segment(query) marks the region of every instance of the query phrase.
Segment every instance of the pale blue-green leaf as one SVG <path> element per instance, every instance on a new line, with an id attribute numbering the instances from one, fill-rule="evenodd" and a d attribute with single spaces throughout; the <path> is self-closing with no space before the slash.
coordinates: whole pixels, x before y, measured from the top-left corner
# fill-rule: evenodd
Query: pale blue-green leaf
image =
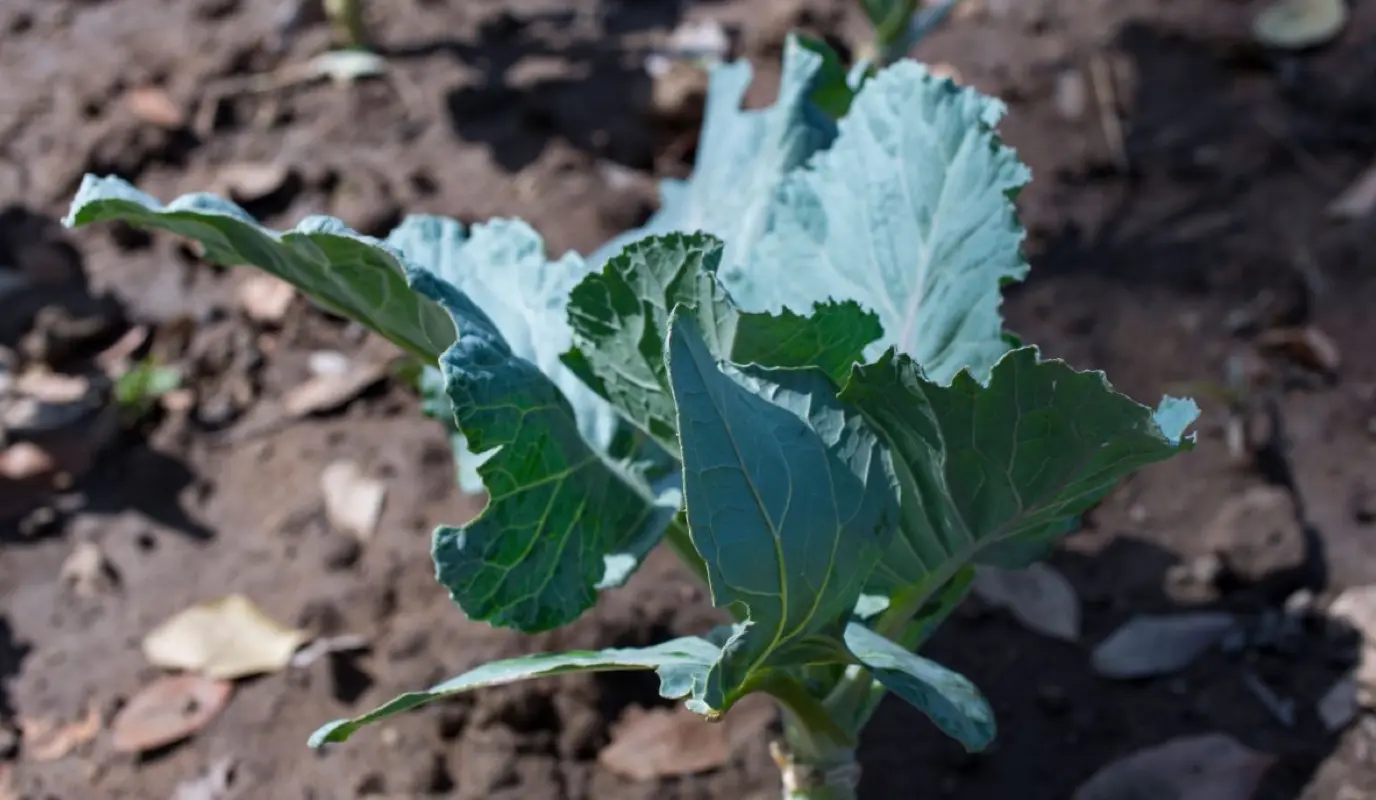
<path id="1" fill-rule="evenodd" d="M 492 454 L 477 468 L 490 499 L 484 511 L 466 526 L 437 528 L 432 547 L 438 577 L 470 618 L 531 632 L 553 628 L 570 622 L 595 602 L 596 587 L 624 579 L 627 559 L 636 564 L 654 544 L 678 508 L 676 495 L 656 497 L 641 475 L 612 463 L 584 439 L 569 401 L 544 372 L 533 363 L 516 356 L 491 319 L 463 292 L 428 270 L 411 269 L 412 286 L 450 312 L 459 333 L 456 343 L 441 356 L 440 365 L 459 428 L 475 452 Z"/>
<path id="2" fill-rule="evenodd" d="M 996 730 L 993 711 L 978 689 L 966 678 L 936 663 L 915 654 L 858 623 L 852 623 L 845 629 L 845 642 L 852 655 L 869 669 L 876 680 L 925 714 L 945 733 L 960 742 L 970 751 L 982 750 L 993 740 Z"/>
<path id="3" fill-rule="evenodd" d="M 1166 404 L 1169 429 L 1163 429 L 1154 411 L 1114 391 L 1101 372 L 1077 372 L 1061 361 L 1042 361 L 1034 347 L 1011 351 L 995 365 L 985 386 L 963 371 L 946 387 L 926 379 L 912 358 L 889 351 L 876 363 L 856 368 L 840 399 L 860 410 L 889 446 L 902 488 L 902 525 L 875 574 L 869 591 L 893 592 L 926 580 L 939 587 L 959 569 L 1008 542 L 1033 540 L 1052 532 L 1065 533 L 1071 520 L 1095 503 L 1123 477 L 1145 465 L 1164 460 L 1191 447 L 1193 439 L 1181 437 L 1193 416 L 1188 406 L 1172 400 Z"/>
<path id="4" fill-rule="evenodd" d="M 754 671 L 769 666 L 773 654 L 814 634 L 831 629 L 847 617 L 894 528 L 896 495 L 886 454 L 860 418 L 837 403 L 831 382 L 817 370 L 741 370 L 715 360 L 691 312 L 675 309 L 665 349 L 683 453 L 684 487 L 690 535 L 706 566 L 714 604 L 746 609 L 749 619 L 723 647 L 722 659 L 710 672 L 705 699 L 713 708 L 728 709 Z"/>
<path id="5" fill-rule="evenodd" d="M 429 271 L 467 295 L 493 323 L 516 357 L 532 362 L 553 381 L 572 406 L 585 439 L 597 450 L 608 451 L 621 421 L 611 406 L 562 363 L 560 356 L 573 344 L 566 309 L 569 293 L 589 271 L 585 261 L 572 252 L 554 261 L 547 259 L 542 237 L 524 221 L 500 219 L 476 225 L 467 231 L 457 220 L 431 215 L 411 215 L 388 236 L 387 243 L 401 252 L 409 264 Z"/>
<path id="6" fill-rule="evenodd" d="M 823 45 L 791 34 L 785 43 L 780 87 L 776 104 L 758 111 L 740 108 L 753 75 L 749 62 L 741 61 L 715 66 L 710 74 L 706 109 L 694 172 L 687 181 L 669 180 L 661 183 L 661 208 L 642 228 L 621 234 L 591 255 L 589 261 L 599 266 L 620 252 L 624 246 L 649 234 L 703 231 L 721 237 L 727 244 L 726 264 L 735 264 L 767 229 L 775 189 L 786 174 L 833 140 L 836 132 L 835 118 L 849 106 L 850 91 L 836 55 Z"/>
<path id="7" fill-rule="evenodd" d="M 316 216 L 305 219 L 290 232 L 280 233 L 260 226 L 246 211 L 229 201 L 207 194 L 187 194 L 166 205 L 119 178 L 86 175 L 63 223 L 73 227 L 104 221 L 119 221 L 142 227 L 163 229 L 202 243 L 207 259 L 224 265 L 252 265 L 285 280 L 336 313 L 360 322 L 426 362 L 433 362 L 455 339 L 453 324 L 442 309 L 409 289 L 403 265 L 395 250 L 374 239 L 353 232 L 335 218 Z"/>
<path id="8" fill-rule="evenodd" d="M 868 351 L 872 359 L 889 345 L 916 359 L 932 380 L 945 385 L 964 367 L 982 381 L 1006 348 L 999 309 L 1001 284 L 1023 278 L 1028 268 L 1020 249 L 1024 233 L 1016 218 L 1012 195 L 1031 178 L 1028 170 L 992 130 L 1005 109 L 1000 102 L 932 75 L 920 63 L 903 61 L 884 70 L 864 84 L 841 123 L 835 143 L 789 175 L 780 188 L 771 217 L 771 228 L 750 250 L 744 262 L 723 270 L 722 279 L 733 299 L 745 310 L 805 309 L 828 298 L 851 299 L 878 313 L 885 337 Z"/>
<path id="9" fill-rule="evenodd" d="M 677 307 L 694 312 L 713 358 L 773 368 L 817 367 L 841 384 L 868 344 L 882 335 L 877 318 L 853 303 L 818 305 L 807 318 L 788 311 L 780 315 L 739 313 L 729 301 L 715 276 L 723 251 L 721 241 L 702 233 L 653 236 L 631 244 L 599 271 L 586 276 L 573 290 L 567 309 L 578 349 L 564 358 L 578 373 L 591 373 L 584 381 L 595 386 L 628 419 L 673 455 L 679 452 L 675 409 L 663 352 L 670 311 Z"/>
<path id="10" fill-rule="evenodd" d="M 345 741 L 361 727 L 434 701 L 477 689 L 569 673 L 613 671 L 655 670 L 660 674 L 660 696 L 670 699 L 701 696 L 707 670 L 718 658 L 719 648 L 704 638 L 684 637 L 646 648 L 544 653 L 487 663 L 423 691 L 403 694 L 374 710 L 357 717 L 335 720 L 319 728 L 310 738 L 310 747 Z"/>

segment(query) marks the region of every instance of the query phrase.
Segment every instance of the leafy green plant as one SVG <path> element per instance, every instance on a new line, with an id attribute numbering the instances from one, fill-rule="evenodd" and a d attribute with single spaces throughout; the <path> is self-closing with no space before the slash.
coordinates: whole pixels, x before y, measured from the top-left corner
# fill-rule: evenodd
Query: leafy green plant
<path id="1" fill-rule="evenodd" d="M 128 421 L 136 421 L 144 417 L 162 397 L 180 388 L 182 383 L 182 373 L 175 367 L 163 365 L 150 358 L 145 358 L 132 365 L 117 378 L 114 385 L 114 399 Z"/>
<path id="2" fill-rule="evenodd" d="M 1005 333 L 999 311 L 1001 286 L 1027 274 L 1013 198 L 1031 175 L 994 133 L 1003 105 L 904 61 L 877 72 L 848 72 L 816 41 L 789 38 L 779 99 L 768 109 L 740 109 L 751 69 L 734 63 L 713 70 L 699 160 L 690 180 L 665 182 L 656 217 L 592 255 L 549 259 L 537 233 L 520 221 L 498 220 L 470 228 L 433 215 L 408 217 L 384 242 L 357 234 L 331 218 L 312 217 L 285 234 L 261 228 L 244 210 L 208 194 L 187 195 L 166 205 L 117 179 L 87 176 L 67 221 L 74 226 L 115 219 L 196 238 L 217 263 L 255 265 L 289 281 L 334 311 L 362 322 L 438 368 L 443 395 L 490 499 L 484 512 L 465 526 L 438 528 L 432 546 L 438 579 L 470 618 L 531 633 L 559 628 L 594 606 L 600 591 L 620 585 L 660 542 L 672 547 L 736 621 L 717 630 L 644 648 L 540 654 L 495 662 L 318 730 L 311 743 L 342 742 L 366 724 L 445 696 L 522 679 L 579 671 L 654 670 L 664 695 L 715 721 L 751 692 L 769 693 L 782 709 L 784 796 L 808 800 L 855 797 L 857 738 L 885 693 L 898 694 L 970 750 L 985 748 L 996 733 L 991 707 L 968 680 L 916 652 L 965 595 L 980 564 L 1014 568 L 1036 561 L 1125 474 L 1191 448 L 1195 403 L 1166 398 L 1155 411 L 1115 392 L 1100 372 L 1080 372 Z"/>

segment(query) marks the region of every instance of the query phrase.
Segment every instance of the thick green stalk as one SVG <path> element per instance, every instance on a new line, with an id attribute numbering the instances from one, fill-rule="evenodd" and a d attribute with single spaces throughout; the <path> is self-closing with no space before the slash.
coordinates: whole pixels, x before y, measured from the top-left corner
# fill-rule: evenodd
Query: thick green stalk
<path id="1" fill-rule="evenodd" d="M 784 743 L 774 743 L 772 754 L 781 772 L 784 800 L 857 800 L 860 772 L 854 744 L 844 745 L 812 728 L 786 705 L 781 704 L 784 735 Z"/>
<path id="2" fill-rule="evenodd" d="M 673 518 L 668 527 L 665 534 L 665 539 L 686 566 L 703 582 L 704 586 L 708 585 L 706 565 L 693 544 L 682 514 L 680 513 Z"/>

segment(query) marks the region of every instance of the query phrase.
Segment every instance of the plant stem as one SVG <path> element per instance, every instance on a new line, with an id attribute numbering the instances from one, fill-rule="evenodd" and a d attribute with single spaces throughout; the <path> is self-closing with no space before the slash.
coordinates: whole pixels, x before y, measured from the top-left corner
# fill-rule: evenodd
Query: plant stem
<path id="1" fill-rule="evenodd" d="M 785 742 L 774 742 L 770 750 L 781 772 L 784 800 L 857 800 L 860 771 L 853 745 L 845 746 L 813 730 L 786 706 L 781 704 Z"/>

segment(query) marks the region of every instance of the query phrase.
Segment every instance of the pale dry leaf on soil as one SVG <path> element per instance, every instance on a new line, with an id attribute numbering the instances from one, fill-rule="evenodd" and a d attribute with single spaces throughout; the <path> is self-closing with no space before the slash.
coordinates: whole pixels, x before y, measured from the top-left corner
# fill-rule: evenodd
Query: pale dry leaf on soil
<path id="1" fill-rule="evenodd" d="M 310 414 L 330 412 L 343 406 L 386 377 L 390 367 L 386 361 L 361 358 L 351 361 L 348 370 L 314 375 L 288 392 L 282 402 L 284 415 L 289 419 L 296 419 Z"/>
<path id="2" fill-rule="evenodd" d="M 111 721 L 111 745 L 116 752 L 137 753 L 160 748 L 182 740 L 204 728 L 218 715 L 228 701 L 233 685 L 228 681 L 212 679 L 192 674 L 183 674 L 156 679 L 131 697 Z"/>
<path id="3" fill-rule="evenodd" d="M 1274 0 L 1253 19 L 1253 34 L 1258 41 L 1269 47 L 1295 50 L 1311 48 L 1325 43 L 1337 37 L 1345 27 L 1349 16 L 1346 0 Z"/>
<path id="4" fill-rule="evenodd" d="M 720 723 L 708 723 L 701 716 L 681 707 L 647 709 L 631 706 L 613 728 L 610 743 L 599 753 L 598 760 L 602 766 L 622 777 L 638 781 L 646 781 L 666 777 L 689 775 L 720 767 L 729 761 L 733 753 L 746 742 L 756 737 L 773 722 L 776 714 L 772 701 L 762 695 L 751 695 L 736 703 Z"/>
<path id="5" fill-rule="evenodd" d="M 143 652 L 150 663 L 163 668 L 184 670 L 217 679 L 235 679 L 252 675 L 278 671 L 287 666 L 296 650 L 309 638 L 307 632 L 285 626 L 273 620 L 242 594 L 233 595 L 197 604 L 175 615 L 147 635 L 143 642 Z"/>
<path id="6" fill-rule="evenodd" d="M 980 567 L 973 584 L 973 592 L 987 603 L 1007 610 L 1026 628 L 1038 634 L 1066 641 L 1078 641 L 1081 629 L 1081 610 L 1079 598 L 1070 582 L 1055 568 L 1045 563 L 1036 563 L 1025 569 L 1008 570 L 991 567 Z"/>
<path id="7" fill-rule="evenodd" d="M 1184 669 L 1220 641 L 1237 623 L 1231 614 L 1219 612 L 1198 612 L 1172 615 L 1138 615 L 1120 627 L 1094 650 L 1092 661 L 1095 671 L 1102 676 L 1119 679 L 1133 679 L 1165 675 Z"/>
<path id="8" fill-rule="evenodd" d="M 180 783 L 174 790 L 171 800 L 225 800 L 229 797 L 234 775 L 235 759 L 227 756 L 215 760 L 204 773 L 198 777 Z"/>
<path id="9" fill-rule="evenodd" d="M 30 442 L 16 442 L 0 452 L 0 478 L 18 482 L 32 480 L 55 471 L 57 467 L 56 461 L 41 447 Z"/>
<path id="10" fill-rule="evenodd" d="M 1275 757 L 1251 749 L 1225 734 L 1213 733 L 1201 735 L 1180 737 L 1138 752 L 1108 765 L 1097 772 L 1075 792 L 1072 800 L 1252 800 L 1265 772 L 1275 761 Z"/>
<path id="11" fill-rule="evenodd" d="M 251 320 L 261 323 L 280 323 L 286 315 L 296 295 L 296 289 L 285 281 L 265 273 L 249 273 L 238 286 L 237 297 L 240 307 Z"/>
<path id="12" fill-rule="evenodd" d="M 78 747 L 94 739 L 100 732 L 102 725 L 102 716 L 98 703 L 90 702 L 84 715 L 78 719 L 64 724 L 48 718 L 20 718 L 18 724 L 23 736 L 25 758 L 37 762 L 49 762 L 62 759 Z"/>
<path id="13" fill-rule="evenodd" d="M 384 507 L 387 490 L 385 484 L 364 474 L 361 466 L 353 461 L 334 461 L 325 467 L 320 474 L 320 484 L 326 515 L 333 527 L 366 542 L 374 535 Z"/>

